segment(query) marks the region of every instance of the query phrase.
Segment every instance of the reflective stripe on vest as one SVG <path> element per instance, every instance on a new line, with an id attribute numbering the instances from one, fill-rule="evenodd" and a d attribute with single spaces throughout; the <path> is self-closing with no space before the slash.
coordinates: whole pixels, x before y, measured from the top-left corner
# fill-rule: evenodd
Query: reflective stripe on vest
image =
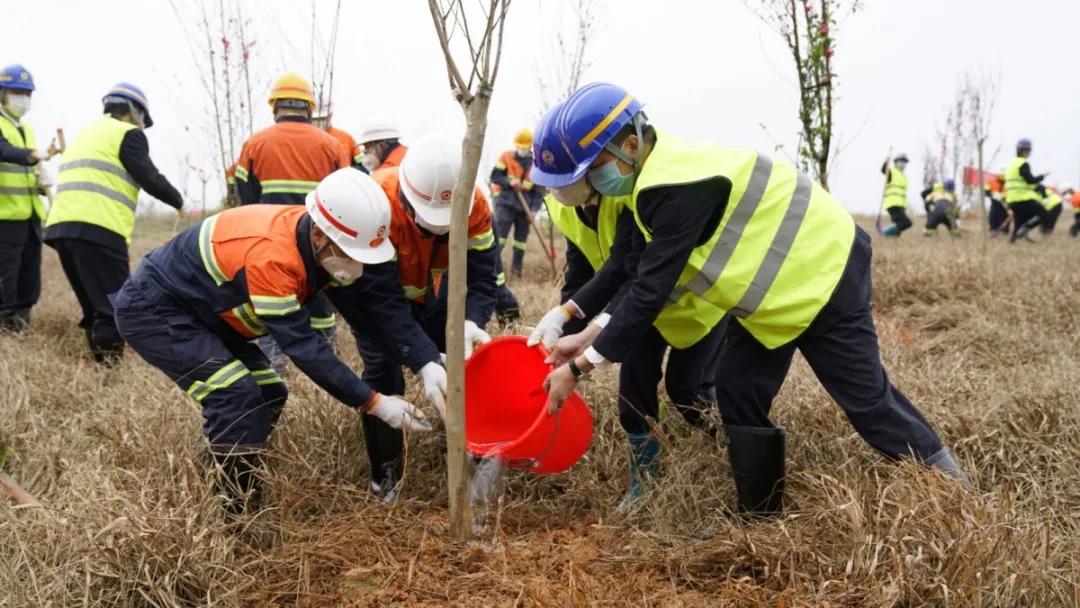
<path id="1" fill-rule="evenodd" d="M 315 189 L 319 182 L 318 181 L 288 180 L 283 179 L 281 180 L 270 180 L 260 181 L 262 195 L 273 194 L 306 194 Z M 239 178 L 240 172 L 238 168 L 237 174 Z"/>
<path id="2" fill-rule="evenodd" d="M 4 162 L 0 162 L 0 220 L 11 221 L 27 220 L 33 215 L 42 218 L 46 214 L 38 191 L 38 183 L 34 167 Z M 36 149 L 36 140 L 32 130 L 28 124 L 16 125 L 4 115 L 0 115 L 0 134 L 11 146 L 21 149 Z"/>
<path id="3" fill-rule="evenodd" d="M 1039 201 L 1040 197 L 1037 192 L 1034 184 L 1030 184 L 1021 176 L 1020 169 L 1028 160 L 1023 157 L 1016 157 L 1010 163 L 1006 169 L 1005 176 L 1005 200 L 1007 204 L 1017 203 L 1032 200 Z"/>
<path id="4" fill-rule="evenodd" d="M 1063 199 L 1052 191 L 1047 190 L 1047 196 L 1043 200 L 1043 205 L 1047 210 L 1051 210 L 1063 204 Z"/>
<path id="5" fill-rule="evenodd" d="M 67 221 L 93 224 L 121 235 L 130 244 L 138 198 L 139 187 L 123 166 L 119 158 L 120 148 L 125 135 L 137 126 L 106 116 L 82 132 L 64 153 L 57 181 L 57 194 L 46 221 L 46 227 Z"/>
<path id="6" fill-rule="evenodd" d="M 659 132 L 657 142 L 639 175 L 630 205 L 638 225 L 648 242 L 652 237 L 637 211 L 637 196 L 651 188 L 699 182 L 715 178 L 731 180 L 730 196 L 721 222 L 706 243 L 694 249 L 670 299 L 717 320 L 729 310 L 752 335 L 768 348 L 776 348 L 796 338 L 809 326 L 832 294 L 844 270 L 855 235 L 854 219 L 829 193 L 786 163 L 776 163 L 750 150 L 739 150 L 685 142 Z M 684 336 L 668 343 L 681 348 L 703 337 L 709 328 L 696 330 L 702 335 Z"/>
<path id="7" fill-rule="evenodd" d="M 884 208 L 907 207 L 907 193 L 908 181 L 904 173 L 895 167 L 890 167 L 890 180 L 885 189 L 884 200 Z"/>

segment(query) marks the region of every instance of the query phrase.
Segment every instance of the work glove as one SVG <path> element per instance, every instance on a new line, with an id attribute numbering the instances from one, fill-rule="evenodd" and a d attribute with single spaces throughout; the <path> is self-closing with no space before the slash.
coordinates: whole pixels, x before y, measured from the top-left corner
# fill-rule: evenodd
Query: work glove
<path id="1" fill-rule="evenodd" d="M 425 396 L 428 400 L 437 410 L 441 418 L 445 418 L 446 408 L 445 401 L 445 397 L 447 390 L 447 377 L 445 368 L 437 362 L 432 361 L 426 364 L 420 369 L 419 374 L 423 383 L 423 391 Z"/>
<path id="2" fill-rule="evenodd" d="M 514 177 L 510 177 L 509 180 L 511 187 L 517 190 L 520 190 L 522 186 L 521 179 Z"/>
<path id="3" fill-rule="evenodd" d="M 464 356 L 465 360 L 469 359 L 473 352 L 474 345 L 479 344 L 485 344 L 491 341 L 491 336 L 472 321 L 466 320 L 464 328 Z"/>
<path id="4" fill-rule="evenodd" d="M 572 317 L 571 309 L 577 308 L 572 301 L 568 302 L 551 309 L 544 315 L 531 333 L 527 341 L 527 346 L 534 346 L 541 343 L 548 349 L 552 348 L 563 332 L 563 327 Z"/>
<path id="5" fill-rule="evenodd" d="M 380 394 L 376 393 L 372 405 L 368 407 L 367 413 L 380 419 L 393 428 L 411 431 L 430 431 L 432 428 L 419 408 L 400 397 Z"/>

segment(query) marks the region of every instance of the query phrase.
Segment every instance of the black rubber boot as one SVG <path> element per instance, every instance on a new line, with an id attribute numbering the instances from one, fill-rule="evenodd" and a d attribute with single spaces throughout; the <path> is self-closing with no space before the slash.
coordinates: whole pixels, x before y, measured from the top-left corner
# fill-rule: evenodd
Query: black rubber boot
<path id="1" fill-rule="evenodd" d="M 224 498 L 223 508 L 229 516 L 239 516 L 256 512 L 261 508 L 262 494 L 262 485 L 260 477 L 264 462 L 264 449 L 260 446 L 222 446 L 211 446 L 210 453 L 216 467 L 216 492 Z"/>
<path id="2" fill-rule="evenodd" d="M 728 426 L 726 430 L 729 440 L 729 454 L 736 487 L 739 511 L 753 518 L 767 517 L 779 513 L 782 509 L 785 469 L 785 435 L 783 429 L 762 427 Z"/>
<path id="3" fill-rule="evenodd" d="M 391 427 L 377 417 L 364 413 L 361 418 L 365 439 L 365 445 L 369 459 L 371 471 L 370 487 L 372 492 L 385 502 L 391 502 L 396 499 L 401 476 L 403 443 L 403 435 L 401 431 Z"/>

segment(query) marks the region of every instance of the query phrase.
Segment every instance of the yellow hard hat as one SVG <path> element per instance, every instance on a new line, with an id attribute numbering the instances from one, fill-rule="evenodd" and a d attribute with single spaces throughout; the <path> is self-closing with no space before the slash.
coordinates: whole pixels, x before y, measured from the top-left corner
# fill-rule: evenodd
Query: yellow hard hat
<path id="1" fill-rule="evenodd" d="M 310 83 L 304 78 L 298 74 L 289 72 L 281 75 L 273 82 L 268 100 L 268 103 L 273 107 L 276 101 L 283 99 L 288 99 L 299 100 L 307 102 L 312 110 L 316 104 L 312 87 Z"/>
<path id="2" fill-rule="evenodd" d="M 513 142 L 514 142 L 515 146 L 530 147 L 533 143 L 533 132 L 528 129 L 521 129 L 515 134 Z"/>

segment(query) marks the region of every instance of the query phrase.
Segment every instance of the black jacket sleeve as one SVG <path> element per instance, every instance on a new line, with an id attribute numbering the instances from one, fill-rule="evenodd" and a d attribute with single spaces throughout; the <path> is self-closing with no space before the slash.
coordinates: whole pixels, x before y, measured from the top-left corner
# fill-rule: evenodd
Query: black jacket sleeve
<path id="1" fill-rule="evenodd" d="M 633 262 L 628 258 L 632 255 L 634 233 L 638 231 L 633 215 L 629 209 L 625 209 L 618 219 L 614 241 L 611 249 L 610 256 L 596 273 L 593 278 L 574 294 L 572 299 L 587 317 L 591 317 L 603 311 L 616 295 L 620 288 L 630 280 L 632 273 L 626 272 Z"/>
<path id="2" fill-rule="evenodd" d="M 345 405 L 356 408 L 362 407 L 369 403 L 374 393 L 373 389 L 335 355 L 323 335 L 311 327 L 309 315 L 306 308 L 302 307 L 298 311 L 282 316 L 259 316 L 270 335 L 298 368 L 321 388 Z"/>
<path id="3" fill-rule="evenodd" d="M 592 346 L 609 361 L 618 362 L 633 348 L 664 307 L 694 248 L 707 240 L 708 236 L 715 230 L 730 192 L 730 181 L 717 179 L 689 185 L 662 187 L 639 193 L 637 203 L 639 212 L 645 224 L 651 231 L 652 240 L 643 249 L 636 273 L 625 295 L 616 308 L 609 322 Z"/>
<path id="4" fill-rule="evenodd" d="M 567 239 L 566 248 L 566 266 L 564 272 L 564 282 L 560 294 L 560 301 L 564 302 L 572 298 L 576 291 L 582 287 L 594 276 L 595 272 L 587 258 L 581 250 Z"/>
<path id="5" fill-rule="evenodd" d="M 467 320 L 472 321 L 481 328 L 485 326 L 494 311 L 496 299 L 496 249 L 493 244 L 486 249 L 469 249 L 466 254 L 467 262 L 467 292 L 465 306 L 466 310 L 465 315 Z"/>
<path id="6" fill-rule="evenodd" d="M 29 148 L 20 148 L 13 145 L 0 134 L 0 162 L 11 163 L 26 166 L 30 166 L 34 164 L 29 161 L 29 156 L 32 150 Z"/>
<path id="7" fill-rule="evenodd" d="M 180 193 L 158 170 L 150 158 L 148 141 L 144 132 L 140 129 L 131 129 L 125 135 L 122 141 L 119 154 L 121 163 L 139 186 L 149 194 L 168 205 L 176 209 L 182 208 L 183 200 Z"/>
<path id="8" fill-rule="evenodd" d="M 1029 163 L 1025 162 L 1020 168 L 1019 172 L 1022 178 L 1029 184 L 1040 184 L 1044 178 L 1044 176 L 1034 176 L 1031 170 Z"/>
<path id="9" fill-rule="evenodd" d="M 392 261 L 382 264 L 366 265 L 362 277 L 348 286 L 327 288 L 325 292 L 346 322 L 357 332 L 377 332 L 381 338 L 380 343 L 394 346 L 394 352 L 386 353 L 415 373 L 427 363 L 441 360 L 438 348 L 412 315 L 411 308 L 398 279 L 397 263 Z"/>
<path id="10" fill-rule="evenodd" d="M 888 169 L 888 160 L 882 164 L 881 173 L 886 176 L 886 183 L 891 182 L 891 173 Z"/>

